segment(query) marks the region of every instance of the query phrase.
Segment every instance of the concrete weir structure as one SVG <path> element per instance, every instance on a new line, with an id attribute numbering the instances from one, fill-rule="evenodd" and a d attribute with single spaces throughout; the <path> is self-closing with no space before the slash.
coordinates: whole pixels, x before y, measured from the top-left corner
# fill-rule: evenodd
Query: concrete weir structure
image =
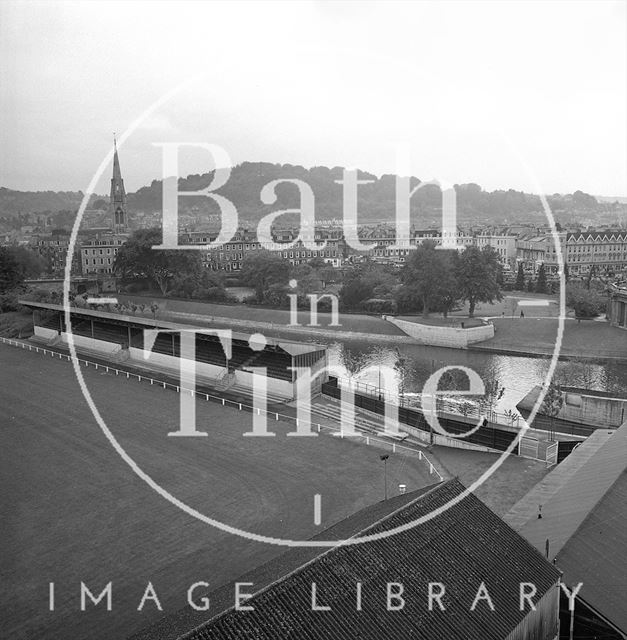
<path id="1" fill-rule="evenodd" d="M 170 322 L 148 317 L 124 315 L 98 309 L 71 307 L 70 312 L 73 341 L 76 348 L 97 352 L 107 357 L 122 360 L 133 360 L 144 366 L 177 371 L 181 370 L 181 333 L 195 331 L 195 369 L 197 377 L 223 390 L 237 388 L 249 392 L 253 391 L 254 369 L 264 368 L 268 395 L 277 399 L 290 400 L 296 396 L 297 376 L 295 369 L 308 367 L 312 377 L 312 394 L 316 393 L 328 378 L 326 347 L 318 344 L 291 342 L 269 338 L 256 339 L 249 334 L 231 332 L 230 351 L 212 327 Z M 68 328 L 65 321 L 65 308 L 61 305 L 28 301 L 19 302 L 33 311 L 34 334 L 40 340 L 53 344 L 68 342 Z"/>
<path id="2" fill-rule="evenodd" d="M 417 343 L 430 346 L 437 346 L 461 349 L 467 349 L 469 344 L 480 342 L 494 337 L 495 331 L 492 323 L 487 322 L 478 326 L 467 327 L 459 326 L 460 327 L 426 324 L 411 320 L 406 320 L 392 316 L 385 316 L 386 320 L 398 327 Z"/>

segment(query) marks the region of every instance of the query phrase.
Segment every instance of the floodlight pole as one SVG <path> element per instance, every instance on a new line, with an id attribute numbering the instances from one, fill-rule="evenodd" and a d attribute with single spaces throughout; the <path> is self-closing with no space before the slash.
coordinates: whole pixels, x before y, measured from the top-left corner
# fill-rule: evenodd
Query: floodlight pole
<path id="1" fill-rule="evenodd" d="M 384 498 L 387 502 L 388 497 L 387 484 L 387 461 L 390 455 L 386 454 L 385 455 L 381 455 L 380 458 L 384 463 Z"/>

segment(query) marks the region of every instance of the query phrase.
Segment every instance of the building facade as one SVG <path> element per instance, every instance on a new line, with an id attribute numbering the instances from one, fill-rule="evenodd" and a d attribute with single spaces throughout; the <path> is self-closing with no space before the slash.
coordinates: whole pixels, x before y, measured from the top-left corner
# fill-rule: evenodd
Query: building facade
<path id="1" fill-rule="evenodd" d="M 625 329 L 627 329 L 627 284 L 615 285 L 610 288 L 610 297 L 607 316 L 611 325 Z"/>
<path id="2" fill-rule="evenodd" d="M 114 273 L 114 269 L 115 259 L 121 246 L 126 242 L 128 235 L 99 234 L 83 242 L 80 247 L 81 265 L 83 275 L 110 275 Z"/>
<path id="3" fill-rule="evenodd" d="M 516 236 L 512 235 L 501 235 L 479 234 L 473 238 L 473 244 L 481 250 L 488 246 L 492 248 L 498 255 L 502 265 L 508 265 L 512 266 L 515 262 L 517 255 Z"/>
<path id="4" fill-rule="evenodd" d="M 258 241 L 256 232 L 245 229 L 239 229 L 230 240 L 219 247 L 203 252 L 202 258 L 205 268 L 215 271 L 239 272 L 246 258 L 263 250 L 274 252 L 294 266 L 306 263 L 317 257 L 334 267 L 341 266 L 345 253 L 345 243 L 340 229 L 324 229 L 316 230 L 315 235 L 316 248 L 306 248 L 300 240 L 294 242 L 298 235 L 297 231 L 291 230 L 277 231 L 273 237 L 274 242 L 266 243 Z M 205 245 L 215 241 L 219 235 L 215 232 L 207 232 L 198 231 L 181 234 L 178 241 L 182 245 Z M 288 247 L 283 245 L 295 243 Z"/>
<path id="5" fill-rule="evenodd" d="M 70 235 L 68 231 L 63 233 L 56 233 L 40 234 L 34 235 L 31 239 L 30 246 L 36 254 L 46 261 L 46 273 L 53 276 L 61 276 L 65 271 Z M 81 266 L 79 255 L 79 251 L 75 249 L 72 261 L 71 272 L 72 275 L 80 274 Z"/>

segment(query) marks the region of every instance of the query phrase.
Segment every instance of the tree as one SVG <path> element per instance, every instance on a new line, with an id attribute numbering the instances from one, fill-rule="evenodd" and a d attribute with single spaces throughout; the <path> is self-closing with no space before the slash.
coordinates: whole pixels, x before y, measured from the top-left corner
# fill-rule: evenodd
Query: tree
<path id="1" fill-rule="evenodd" d="M 273 285 L 287 285 L 289 274 L 289 263 L 277 254 L 266 250 L 262 250 L 252 254 L 247 254 L 242 264 L 241 275 L 241 279 L 255 289 L 256 298 L 258 302 L 264 301 L 266 292 Z"/>
<path id="2" fill-rule="evenodd" d="M 556 384 L 552 381 L 548 387 L 541 406 L 540 412 L 550 417 L 550 440 L 554 441 L 554 421 L 562 408 L 564 400 L 560 386 Z"/>
<path id="3" fill-rule="evenodd" d="M 45 261 L 32 251 L 24 247 L 0 247 L 0 293 L 5 293 L 14 289 L 22 284 L 25 279 L 35 277 L 41 274 L 45 269 Z"/>
<path id="4" fill-rule="evenodd" d="M 497 281 L 497 273 L 499 265 L 499 256 L 489 245 L 480 250 L 475 246 L 469 246 L 460 257 L 457 272 L 457 279 L 459 284 L 460 298 L 469 303 L 469 317 L 473 317 L 477 302 L 483 302 L 490 303 L 502 300 L 502 296 Z"/>
<path id="5" fill-rule="evenodd" d="M 427 317 L 430 311 L 438 306 L 444 306 L 448 312 L 452 305 L 451 299 L 457 300 L 457 283 L 452 255 L 449 251 L 438 250 L 432 241 L 425 241 L 422 245 L 418 246 L 406 262 L 402 274 L 402 279 L 406 292 L 418 299 L 421 304 L 423 317 Z"/>
<path id="6" fill-rule="evenodd" d="M 162 243 L 162 232 L 160 228 L 138 230 L 121 246 L 116 259 L 114 267 L 116 274 L 126 279 L 139 278 L 147 278 L 153 281 L 159 288 L 162 294 L 166 295 L 175 279 L 191 278 L 199 275 L 202 269 L 201 259 L 198 251 L 185 249 L 167 250 L 153 249 L 153 247 Z"/>
<path id="7" fill-rule="evenodd" d="M 580 283 L 571 282 L 566 285 L 566 305 L 574 309 L 576 318 L 592 318 L 597 316 L 606 309 L 607 301 L 606 297 L 598 290 L 594 288 L 588 289 L 587 286 Z"/>
<path id="8" fill-rule="evenodd" d="M 499 262 L 496 274 L 496 280 L 498 287 L 502 287 L 504 283 L 504 280 L 503 267 Z"/>
<path id="9" fill-rule="evenodd" d="M 592 280 L 595 274 L 595 266 L 594 264 L 590 267 L 586 280 L 586 287 L 589 291 L 591 286 Z"/>
<path id="10" fill-rule="evenodd" d="M 296 292 L 301 300 L 306 300 L 306 295 L 318 292 L 322 289 L 322 281 L 318 274 L 317 269 L 311 266 L 311 262 L 305 264 L 297 265 L 292 268 L 290 272 L 290 279 L 296 280 L 297 284 Z"/>
<path id="11" fill-rule="evenodd" d="M 398 280 L 389 267 L 377 264 L 371 261 L 366 261 L 355 266 L 346 273 L 340 295 L 340 301 L 344 309 L 356 309 L 363 308 L 365 301 L 378 297 L 390 299 L 397 288 Z"/>
<path id="12" fill-rule="evenodd" d="M 488 364 L 482 373 L 482 378 L 484 385 L 485 392 L 483 397 L 479 402 L 488 415 L 490 419 L 497 404 L 503 396 L 506 388 L 501 384 L 501 372 L 499 366 L 494 364 Z"/>
<path id="13" fill-rule="evenodd" d="M 515 289 L 519 291 L 524 291 L 525 287 L 525 277 L 524 273 L 523 264 L 519 263 L 516 281 L 515 284 Z"/>
<path id="14" fill-rule="evenodd" d="M 541 264 L 538 273 L 537 280 L 535 286 L 535 291 L 538 293 L 547 293 L 547 282 L 545 268 L 544 264 Z"/>

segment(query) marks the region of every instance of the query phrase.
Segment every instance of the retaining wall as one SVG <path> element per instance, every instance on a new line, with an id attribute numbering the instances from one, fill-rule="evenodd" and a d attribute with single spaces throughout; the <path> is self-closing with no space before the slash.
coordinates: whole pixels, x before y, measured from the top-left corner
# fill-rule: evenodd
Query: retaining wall
<path id="1" fill-rule="evenodd" d="M 403 320 L 390 316 L 384 316 L 388 321 L 398 327 L 417 343 L 432 346 L 437 346 L 466 349 L 471 344 L 484 341 L 494 337 L 494 326 L 490 324 L 474 327 L 466 328 L 448 327 L 424 324 Z"/>

